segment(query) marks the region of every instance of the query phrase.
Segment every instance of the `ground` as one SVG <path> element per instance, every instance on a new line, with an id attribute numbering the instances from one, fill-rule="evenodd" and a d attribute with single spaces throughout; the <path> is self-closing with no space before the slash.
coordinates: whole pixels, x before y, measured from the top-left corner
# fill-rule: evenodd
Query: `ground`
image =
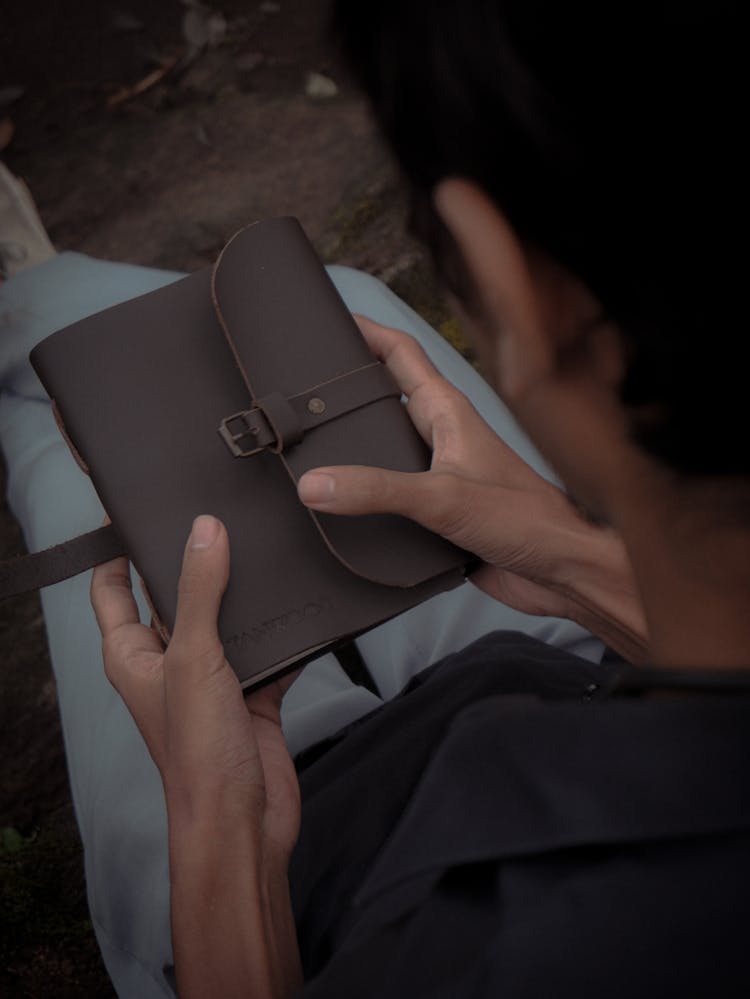
<path id="1" fill-rule="evenodd" d="M 424 255 L 404 231 L 404 201 L 397 174 L 370 123 L 366 106 L 344 71 L 328 33 L 328 0 L 283 0 L 279 3 L 216 0 L 214 10 L 178 0 L 77 0 L 6 0 L 0 25 L 0 158 L 29 184 L 55 246 L 112 259 L 187 271 L 210 264 L 227 238 L 241 226 L 264 216 L 296 214 L 325 260 L 357 266 L 380 276 L 452 339 L 458 335 L 435 289 Z M 70 799 L 52 675 L 38 598 L 33 595 L 0 603 L 0 996 L 112 996 L 88 920 L 79 843 Z M 9 510 L 0 508 L 0 558 L 23 551 L 23 541 Z"/>

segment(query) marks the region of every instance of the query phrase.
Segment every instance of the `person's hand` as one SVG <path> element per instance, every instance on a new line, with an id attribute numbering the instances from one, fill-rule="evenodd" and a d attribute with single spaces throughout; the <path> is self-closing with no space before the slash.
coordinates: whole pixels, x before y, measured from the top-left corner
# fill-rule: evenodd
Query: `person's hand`
<path id="1" fill-rule="evenodd" d="M 301 987 L 302 975 L 288 886 L 287 865 L 299 832 L 300 800 L 297 777 L 280 728 L 280 701 L 292 678 L 281 679 L 244 698 L 236 677 L 225 658 L 217 632 L 218 611 L 229 578 L 229 547 L 226 529 L 213 517 L 198 517 L 184 552 L 175 626 L 166 651 L 153 629 L 140 625 L 126 558 L 119 558 L 95 569 L 90 596 L 102 634 L 105 671 L 134 717 L 162 777 L 168 811 L 172 940 L 178 989 L 185 999 L 210 995 L 288 996 Z"/>
<path id="2" fill-rule="evenodd" d="M 594 526 L 583 517 L 563 492 L 538 475 L 485 423 L 465 396 L 440 375 L 413 337 L 362 317 L 356 319 L 374 355 L 388 367 L 406 397 L 408 414 L 433 453 L 430 470 L 419 474 L 358 466 L 339 466 L 312 470 L 301 477 L 298 486 L 300 500 L 313 510 L 338 514 L 394 513 L 406 516 L 480 557 L 484 564 L 470 577 L 473 583 L 500 601 L 525 613 L 572 618 L 633 661 L 643 658 L 646 625 L 624 546 L 613 530 Z"/>
<path id="3" fill-rule="evenodd" d="M 363 334 L 375 356 L 387 365 L 407 399 L 407 411 L 420 434 L 433 451 L 430 471 L 412 474 L 359 466 L 314 469 L 299 480 L 299 496 L 312 509 L 338 514 L 393 513 L 404 515 L 480 557 L 486 564 L 471 577 L 474 583 L 498 599 L 530 614 L 564 615 L 567 609 L 564 595 L 554 588 L 563 530 L 579 529 L 583 522 L 563 493 L 532 470 L 482 419 L 465 396 L 440 375 L 414 338 L 361 317 L 356 317 Z"/>
<path id="4" fill-rule="evenodd" d="M 225 656 L 217 632 L 217 615 L 229 574 L 229 545 L 225 527 L 213 517 L 197 518 L 184 553 L 175 627 L 166 651 L 154 630 L 139 623 L 138 611 L 131 589 L 127 558 L 120 558 L 95 568 L 90 596 L 102 635 L 105 670 L 129 709 L 162 776 L 171 825 L 175 822 L 187 823 L 209 817 L 248 822 L 263 843 L 268 844 L 288 858 L 298 834 L 300 802 L 296 776 L 280 727 L 280 701 L 291 677 L 272 683 L 246 698 Z"/>

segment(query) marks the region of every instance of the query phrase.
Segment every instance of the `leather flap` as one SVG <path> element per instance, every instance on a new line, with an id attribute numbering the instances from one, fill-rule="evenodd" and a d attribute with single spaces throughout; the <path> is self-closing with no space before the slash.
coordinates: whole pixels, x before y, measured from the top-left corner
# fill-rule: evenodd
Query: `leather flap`
<path id="1" fill-rule="evenodd" d="M 373 364 L 375 359 L 296 218 L 282 218 L 259 222 L 240 231 L 227 244 L 213 270 L 212 293 L 215 308 L 253 403 L 278 394 L 288 399 L 315 391 L 314 405 L 326 407 L 326 383 L 342 385 L 341 377 Z M 413 586 L 467 562 L 467 554 L 406 518 L 389 515 L 343 517 L 309 512 L 330 550 L 350 571 L 373 582 L 402 587 Z M 306 431 L 301 440 L 278 455 L 293 483 L 310 468 L 334 464 L 359 464 L 413 472 L 427 470 L 431 457 L 395 392 Z M 226 461 L 255 461 L 257 457 L 233 458 L 227 450 Z M 224 446 L 217 435 L 217 447 Z"/>

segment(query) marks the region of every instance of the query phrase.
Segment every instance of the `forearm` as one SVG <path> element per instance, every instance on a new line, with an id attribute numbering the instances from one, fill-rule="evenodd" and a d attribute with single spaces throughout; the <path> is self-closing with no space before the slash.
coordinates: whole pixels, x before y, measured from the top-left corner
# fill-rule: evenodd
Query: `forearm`
<path id="1" fill-rule="evenodd" d="M 290 996 L 303 982 L 287 878 L 288 859 L 267 843 L 263 844 L 258 833 L 235 817 L 222 824 L 212 815 L 204 822 L 170 820 L 170 858 L 172 933 L 177 982 L 181 999 L 196 997 L 275 999 Z"/>

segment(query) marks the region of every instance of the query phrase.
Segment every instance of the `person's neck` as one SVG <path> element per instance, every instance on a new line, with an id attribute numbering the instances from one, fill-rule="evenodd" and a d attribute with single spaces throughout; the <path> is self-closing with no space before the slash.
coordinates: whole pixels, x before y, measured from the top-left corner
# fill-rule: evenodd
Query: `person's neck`
<path id="1" fill-rule="evenodd" d="M 691 667 L 750 667 L 750 484 L 729 479 L 687 480 L 651 467 L 650 463 L 631 478 L 626 502 L 618 502 L 616 520 L 629 552 L 648 621 L 650 659 L 656 665 Z"/>

